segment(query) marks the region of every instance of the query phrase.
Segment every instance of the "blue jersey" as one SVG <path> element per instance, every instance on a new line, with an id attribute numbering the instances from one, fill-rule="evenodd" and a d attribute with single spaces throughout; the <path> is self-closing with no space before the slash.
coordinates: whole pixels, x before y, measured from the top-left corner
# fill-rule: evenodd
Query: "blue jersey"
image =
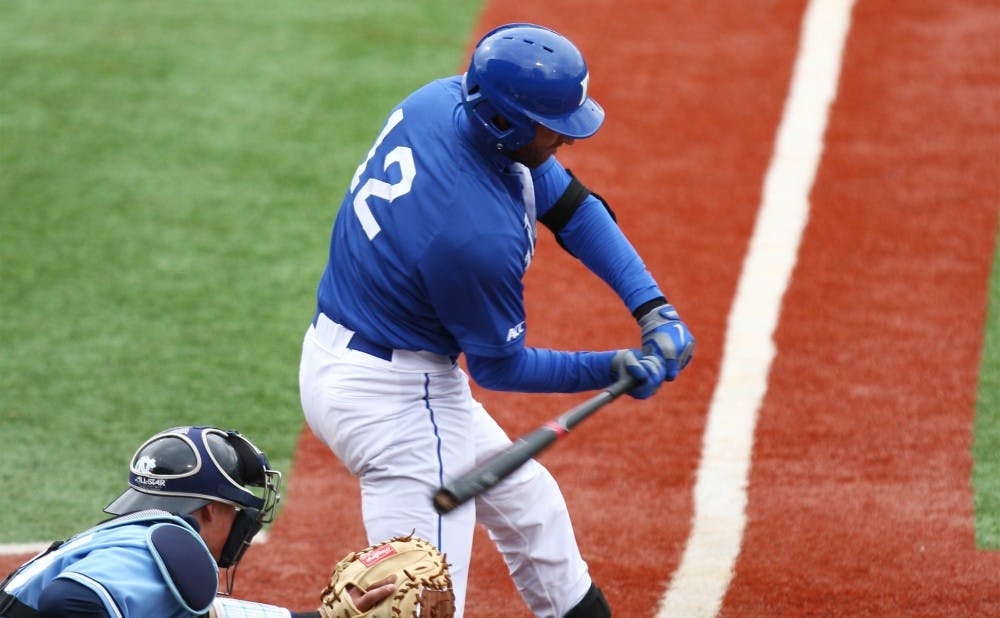
<path id="1" fill-rule="evenodd" d="M 108 615 L 128 617 L 188 618 L 208 612 L 208 607 L 190 608 L 183 599 L 150 542 L 150 533 L 158 526 L 176 526 L 190 534 L 206 555 L 189 556 L 204 566 L 206 558 L 214 565 L 214 561 L 201 538 L 184 519 L 160 511 L 146 511 L 114 519 L 82 532 L 52 551 L 39 556 L 22 566 L 3 589 L 28 607 L 37 608 L 43 589 L 55 579 L 67 579 L 86 586 L 102 600 Z M 217 566 L 212 584 L 214 590 L 219 582 Z"/>
<path id="2" fill-rule="evenodd" d="M 503 355 L 506 347 L 519 344 L 524 318 L 521 281 L 533 250 L 533 221 L 525 210 L 522 176 L 505 156 L 486 156 L 461 134 L 465 115 L 460 104 L 460 82 L 452 79 L 433 82 L 414 93 L 394 110 L 366 161 L 358 169 L 338 213 L 332 236 L 330 260 L 319 287 L 319 309 L 332 319 L 390 347 L 455 355 L 464 350 L 472 354 Z"/>
<path id="3" fill-rule="evenodd" d="M 524 350 L 525 316 L 523 278 L 534 254 L 536 220 L 560 198 L 571 178 L 554 156 L 532 171 L 478 141 L 461 103 L 461 77 L 436 80 L 414 92 L 394 109 L 364 161 L 358 166 L 338 211 L 331 237 L 329 259 L 317 289 L 318 310 L 376 343 L 394 349 L 425 350 L 444 355 L 495 358 L 510 357 Z M 567 227 L 566 236 L 585 226 L 572 248 L 575 254 L 615 289 L 631 309 L 661 294 L 651 276 L 599 202 L 591 196 Z M 596 358 L 568 357 L 555 352 L 532 356 L 530 366 L 519 363 L 537 384 L 507 384 L 521 390 L 578 390 L 601 387 L 610 382 L 609 355 Z M 580 364 L 588 375 L 581 378 L 571 366 Z"/>

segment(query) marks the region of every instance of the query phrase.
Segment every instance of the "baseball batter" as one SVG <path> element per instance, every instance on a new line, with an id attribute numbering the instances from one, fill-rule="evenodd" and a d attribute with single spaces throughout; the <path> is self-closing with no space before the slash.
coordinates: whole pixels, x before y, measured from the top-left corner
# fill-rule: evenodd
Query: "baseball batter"
<path id="1" fill-rule="evenodd" d="M 394 108 L 350 182 L 333 226 L 328 263 L 318 285 L 316 313 L 304 339 L 300 371 L 301 400 L 309 427 L 360 480 L 364 523 L 370 541 L 412 533 L 434 541 L 452 564 L 457 616 L 462 616 L 474 526 L 482 523 L 501 552 L 519 591 L 535 616 L 575 618 L 611 616 L 609 607 L 580 554 L 562 494 L 551 475 L 534 460 L 475 500 L 442 517 L 432 508 L 431 495 L 446 481 L 511 443 L 508 437 L 473 395 L 456 358 L 464 353 L 471 377 L 483 388 L 525 392 L 576 392 L 606 388 L 626 371 L 640 383 L 629 395 L 643 399 L 655 393 L 663 380 L 673 380 L 691 359 L 695 340 L 616 223 L 609 208 L 557 161 L 558 148 L 594 134 L 604 121 L 604 111 L 588 94 L 589 73 L 581 52 L 564 36 L 535 24 L 509 24 L 490 32 L 476 45 L 466 74 L 431 81 Z M 549 228 L 566 248 L 615 291 L 639 324 L 641 347 L 604 351 L 561 351 L 527 346 L 522 279 L 535 254 L 537 221 Z M 576 308 L 577 298 L 559 301 Z"/>

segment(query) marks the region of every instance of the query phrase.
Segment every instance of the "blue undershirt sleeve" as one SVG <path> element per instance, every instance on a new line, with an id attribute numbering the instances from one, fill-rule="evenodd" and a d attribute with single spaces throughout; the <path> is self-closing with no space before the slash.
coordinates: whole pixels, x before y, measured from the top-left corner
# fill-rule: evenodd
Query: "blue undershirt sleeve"
<path id="1" fill-rule="evenodd" d="M 613 221 L 602 203 L 592 195 L 588 195 L 559 235 L 562 241 L 585 266 L 609 285 L 619 296 L 631 312 L 645 302 L 664 295 L 647 269 L 643 261 L 617 224 Z"/>
<path id="2" fill-rule="evenodd" d="M 478 356 L 466 354 L 469 371 L 475 381 L 483 388 L 500 391 L 529 392 L 553 392 L 568 393 L 602 389 L 613 383 L 611 364 L 615 351 L 599 352 L 582 351 L 578 352 L 560 351 L 542 348 L 525 347 L 510 355 L 499 357 Z"/>
<path id="3" fill-rule="evenodd" d="M 631 312 L 644 303 L 664 295 L 632 245 L 599 199 L 588 193 L 558 234 L 563 244 L 592 272 L 603 280 L 614 290 Z M 570 185 L 571 177 L 569 173 L 554 156 L 534 170 L 536 201 L 539 205 L 538 217 L 542 218 L 559 199 Z"/>

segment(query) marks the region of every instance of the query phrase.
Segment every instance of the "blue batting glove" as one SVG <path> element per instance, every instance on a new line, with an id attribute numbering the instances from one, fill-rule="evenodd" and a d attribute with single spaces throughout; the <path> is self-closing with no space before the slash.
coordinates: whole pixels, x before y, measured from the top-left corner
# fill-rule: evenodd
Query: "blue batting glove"
<path id="1" fill-rule="evenodd" d="M 656 393 L 666 376 L 666 367 L 662 358 L 657 355 L 640 356 L 641 352 L 637 350 L 624 349 L 617 352 L 612 359 L 612 374 L 615 381 L 622 379 L 624 373 L 636 380 L 638 384 L 627 393 L 632 397 L 638 399 L 645 399 Z"/>
<path id="2" fill-rule="evenodd" d="M 687 366 L 692 357 L 695 345 L 695 339 L 672 305 L 666 304 L 653 309 L 638 319 L 642 335 L 643 353 L 647 355 L 655 354 L 664 359 L 666 366 L 666 381 L 672 381 Z"/>

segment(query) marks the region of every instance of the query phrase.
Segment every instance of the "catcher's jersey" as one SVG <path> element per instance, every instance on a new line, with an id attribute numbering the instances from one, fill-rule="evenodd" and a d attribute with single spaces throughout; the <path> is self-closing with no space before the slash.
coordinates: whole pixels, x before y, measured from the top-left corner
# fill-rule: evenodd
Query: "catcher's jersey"
<path id="1" fill-rule="evenodd" d="M 190 561 L 199 560 L 202 567 L 208 559 L 215 570 L 216 578 L 210 585 L 217 588 L 218 571 L 208 549 L 200 537 L 183 519 L 158 511 L 149 511 L 114 519 L 78 534 L 53 551 L 43 554 L 22 566 L 3 589 L 28 607 L 37 608 L 42 589 L 56 578 L 65 578 L 86 586 L 100 597 L 109 616 L 156 616 L 160 618 L 188 618 L 208 610 L 208 608 L 189 608 L 177 597 L 175 584 L 162 573 L 160 560 L 151 549 L 149 539 L 150 530 L 156 525 L 174 525 L 188 531 L 204 550 L 205 555 L 190 556 Z"/>
<path id="2" fill-rule="evenodd" d="M 413 93 L 393 110 L 365 161 L 360 164 L 341 204 L 332 233 L 329 260 L 318 287 L 318 309 L 332 319 L 388 347 L 456 355 L 462 352 L 485 356 L 504 356 L 523 347 L 525 314 L 522 279 L 534 253 L 536 206 L 548 208 L 567 186 L 570 178 L 554 158 L 532 171 L 495 152 L 484 151 L 471 141 L 469 124 L 461 103 L 459 76 L 434 81 Z"/>

